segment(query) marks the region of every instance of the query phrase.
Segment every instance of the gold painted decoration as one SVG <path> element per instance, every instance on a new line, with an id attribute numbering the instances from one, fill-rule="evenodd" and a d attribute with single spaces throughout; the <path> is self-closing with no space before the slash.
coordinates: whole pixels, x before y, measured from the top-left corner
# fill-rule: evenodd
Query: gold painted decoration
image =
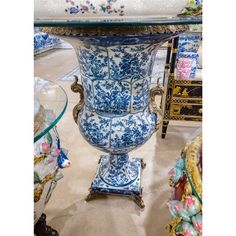
<path id="1" fill-rule="evenodd" d="M 57 170 L 53 173 L 51 173 L 47 175 L 46 175 L 41 181 L 39 177 L 37 177 L 37 181 L 38 182 L 34 181 L 35 184 L 39 184 L 39 186 L 38 187 L 34 189 L 34 202 L 35 202 L 39 201 L 41 196 L 43 192 L 43 190 L 47 182 L 55 178 L 56 175 L 58 170 Z M 35 173 L 35 179 L 36 177 L 37 173 L 36 175 Z"/>
<path id="2" fill-rule="evenodd" d="M 202 198 L 202 181 L 201 174 L 198 167 L 199 159 L 199 150 L 201 149 L 202 145 L 202 138 L 203 137 L 199 136 L 198 137 L 194 139 L 194 141 L 190 143 L 187 147 L 185 155 L 185 164 L 188 177 L 194 188 L 199 197 Z"/>
<path id="3" fill-rule="evenodd" d="M 41 187 L 37 187 L 39 188 L 34 189 L 34 202 L 38 202 L 39 201 L 43 191 L 43 188 Z"/>
<path id="4" fill-rule="evenodd" d="M 173 89 L 173 95 L 180 95 L 181 93 L 180 94 L 181 90 L 181 87 L 177 86 Z"/>
<path id="5" fill-rule="evenodd" d="M 170 114 L 173 115 L 180 115 L 181 107 L 182 106 L 176 105 L 172 105 L 170 110 Z"/>
<path id="6" fill-rule="evenodd" d="M 184 187 L 184 193 L 183 194 L 182 199 L 183 201 L 186 197 L 187 196 L 192 195 L 192 189 L 190 183 L 187 181 Z"/>
<path id="7" fill-rule="evenodd" d="M 188 92 L 186 88 L 185 88 L 182 93 L 182 96 L 187 97 L 188 97 Z"/>
<path id="8" fill-rule="evenodd" d="M 47 154 L 40 154 L 39 156 L 35 156 L 34 159 L 34 164 L 37 164 L 44 160 L 47 156 Z"/>

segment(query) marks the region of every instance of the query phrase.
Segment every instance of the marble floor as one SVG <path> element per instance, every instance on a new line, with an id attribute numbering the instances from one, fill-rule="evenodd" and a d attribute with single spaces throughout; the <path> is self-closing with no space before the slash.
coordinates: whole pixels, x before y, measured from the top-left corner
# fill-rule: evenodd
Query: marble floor
<path id="1" fill-rule="evenodd" d="M 58 231 L 60 236 L 138 236 L 166 236 L 165 225 L 169 223 L 171 218 L 165 204 L 171 193 L 171 189 L 168 185 L 167 174 L 174 164 L 175 160 L 179 155 L 186 142 L 199 130 L 200 123 L 186 122 L 170 123 L 167 135 L 165 139 L 161 139 L 159 132 L 153 135 L 147 143 L 138 149 L 130 153 L 131 158 L 137 156 L 143 158 L 147 164 L 142 174 L 143 197 L 146 207 L 142 210 L 133 202 L 127 198 L 121 197 L 110 196 L 106 198 L 85 202 L 84 199 L 87 195 L 90 184 L 95 174 L 99 158 L 101 152 L 88 144 L 82 137 L 72 117 L 72 110 L 74 106 L 78 101 L 78 94 L 75 94 L 70 91 L 70 82 L 58 80 L 66 73 L 76 67 L 77 63 L 75 54 L 73 49 L 59 49 L 50 51 L 41 54 L 35 57 L 35 75 L 44 78 L 55 81 L 63 87 L 67 93 L 69 101 L 66 112 L 58 125 L 58 131 L 60 134 L 62 146 L 69 150 L 69 158 L 72 162 L 72 167 L 63 170 L 64 178 L 60 180 L 46 208 L 45 212 L 47 215 L 47 223 Z"/>

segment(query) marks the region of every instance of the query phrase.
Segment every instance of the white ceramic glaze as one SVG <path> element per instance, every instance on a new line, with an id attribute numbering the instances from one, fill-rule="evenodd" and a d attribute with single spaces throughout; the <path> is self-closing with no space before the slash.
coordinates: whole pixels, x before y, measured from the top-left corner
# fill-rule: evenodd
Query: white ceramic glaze
<path id="1" fill-rule="evenodd" d="M 127 0 L 34 0 L 34 4 L 35 20 L 67 20 L 71 19 L 76 20 L 76 19 L 81 20 L 81 19 L 90 20 L 109 19 L 142 18 L 169 17 L 173 17 L 180 13 L 188 3 L 188 0 L 131 0 L 133 1 Z"/>

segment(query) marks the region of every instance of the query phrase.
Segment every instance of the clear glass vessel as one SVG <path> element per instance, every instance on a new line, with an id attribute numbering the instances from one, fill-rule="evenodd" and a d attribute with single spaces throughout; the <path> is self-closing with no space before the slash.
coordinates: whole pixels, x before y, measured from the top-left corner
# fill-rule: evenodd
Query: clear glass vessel
<path id="1" fill-rule="evenodd" d="M 63 176 L 59 169 L 70 166 L 70 162 L 67 157 L 67 151 L 61 148 L 59 135 L 56 129 L 56 125 L 63 115 L 66 109 L 68 101 L 65 91 L 58 85 L 50 81 L 40 78 L 35 78 L 35 104 L 34 108 L 35 110 L 34 115 L 35 121 L 34 128 L 35 126 L 34 143 L 34 223 L 36 224 L 43 212 L 46 204 L 49 200 L 54 189 L 57 183 Z"/>

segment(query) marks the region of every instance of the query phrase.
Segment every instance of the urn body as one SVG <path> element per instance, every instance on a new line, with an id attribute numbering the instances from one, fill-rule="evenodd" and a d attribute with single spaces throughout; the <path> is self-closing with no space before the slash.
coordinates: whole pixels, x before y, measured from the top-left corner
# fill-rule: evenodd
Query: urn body
<path id="1" fill-rule="evenodd" d="M 153 66 L 157 51 L 161 42 L 167 35 L 162 34 L 151 37 L 143 36 L 125 36 L 121 37 L 117 36 L 81 37 L 80 36 L 70 37 L 67 40 L 72 44 L 76 51 L 80 67 L 81 79 L 83 88 L 84 106 L 79 110 L 75 119 L 84 138 L 92 145 L 105 152 L 113 154 L 124 154 L 140 146 L 146 142 L 156 130 L 158 121 L 161 117 L 157 112 L 153 112 L 149 99 Z"/>

